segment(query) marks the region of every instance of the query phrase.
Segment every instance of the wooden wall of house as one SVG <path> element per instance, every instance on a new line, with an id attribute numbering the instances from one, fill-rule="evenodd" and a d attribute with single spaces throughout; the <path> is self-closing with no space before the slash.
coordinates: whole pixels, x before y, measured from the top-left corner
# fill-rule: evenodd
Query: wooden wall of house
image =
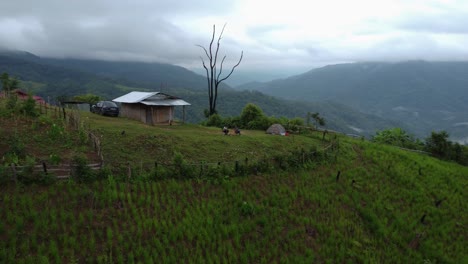
<path id="1" fill-rule="evenodd" d="M 169 123 L 169 120 L 174 120 L 174 106 L 149 106 L 141 104 L 129 104 L 123 103 L 121 106 L 121 116 L 137 120 L 150 125 Z"/>
<path id="2" fill-rule="evenodd" d="M 155 124 L 169 123 L 169 121 L 174 119 L 174 107 L 172 106 L 154 106 L 151 108 L 152 114 L 152 123 Z"/>
<path id="3" fill-rule="evenodd" d="M 132 104 L 122 103 L 121 108 L 121 116 L 126 117 L 132 119 L 138 120 L 142 122 L 146 123 L 146 119 L 145 110 L 142 106 L 144 106 L 145 105 L 137 104 Z"/>

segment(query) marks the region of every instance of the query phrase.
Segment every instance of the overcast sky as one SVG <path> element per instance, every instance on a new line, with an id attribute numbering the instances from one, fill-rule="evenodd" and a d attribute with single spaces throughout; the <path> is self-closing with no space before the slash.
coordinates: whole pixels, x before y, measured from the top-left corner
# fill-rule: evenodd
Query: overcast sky
<path id="1" fill-rule="evenodd" d="M 468 0 L 462 0 L 238 0 L 133 0 L 0 0 L 0 49 L 12 49 L 28 51 L 43 57 L 95 58 L 109 60 L 130 60 L 167 62 L 201 72 L 200 56 L 204 54 L 197 44 L 208 46 L 214 23 L 218 31 L 227 23 L 221 43 L 221 55 L 227 54 L 226 67 L 235 63 L 243 50 L 244 58 L 235 75 L 246 77 L 248 73 L 258 74 L 260 79 L 282 77 L 292 74 L 298 74 L 319 66 L 344 62 L 367 61 L 395 61 L 413 59 L 436 60 L 468 60 Z"/>

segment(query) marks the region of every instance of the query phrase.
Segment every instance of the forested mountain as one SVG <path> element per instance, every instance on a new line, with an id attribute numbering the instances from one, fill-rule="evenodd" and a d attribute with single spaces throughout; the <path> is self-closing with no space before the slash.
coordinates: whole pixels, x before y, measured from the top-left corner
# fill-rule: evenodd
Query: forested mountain
<path id="1" fill-rule="evenodd" d="M 442 62 L 409 61 L 396 63 L 359 63 L 332 65 L 312 70 L 303 74 L 265 83 L 250 83 L 237 88 L 258 90 L 271 95 L 292 99 L 298 99 L 310 101 L 317 101 L 330 100 L 353 107 L 360 111 L 404 122 L 409 127 L 410 131 L 421 137 L 429 134 L 431 130 L 447 130 L 455 140 L 468 140 L 468 62 Z"/>
<path id="2" fill-rule="evenodd" d="M 182 67 L 169 64 L 160 63 L 128 62 L 119 62 L 92 60 L 66 59 L 56 59 L 44 58 L 41 63 L 50 64 L 95 74 L 96 75 L 115 79 L 119 81 L 130 82 L 136 85 L 142 85 L 158 89 L 166 87 L 179 88 L 185 88 L 197 90 L 205 89 L 206 85 L 206 78 Z"/>
<path id="3" fill-rule="evenodd" d="M 59 96 L 71 97 L 78 94 L 92 93 L 107 99 L 112 99 L 133 90 L 146 91 L 163 91 L 183 98 L 192 104 L 187 110 L 187 121 L 196 123 L 204 119 L 203 110 L 208 106 L 208 100 L 205 89 L 206 79 L 201 76 L 180 67 L 166 64 L 92 61 L 65 59 L 67 60 L 40 58 L 30 53 L 0 53 L 0 73 L 6 72 L 15 77 L 19 78 L 23 89 L 50 99 L 52 101 Z M 352 108 L 339 103 L 325 100 L 318 102 L 305 102 L 291 101 L 266 95 L 260 92 L 242 91 L 237 91 L 225 86 L 220 90 L 218 108 L 219 113 L 224 116 L 238 116 L 244 106 L 248 103 L 253 103 L 261 107 L 268 116 L 305 117 L 308 112 L 319 112 L 327 121 L 327 128 L 343 132 L 368 136 L 374 134 L 376 130 L 402 125 L 394 121 L 359 112 Z"/>

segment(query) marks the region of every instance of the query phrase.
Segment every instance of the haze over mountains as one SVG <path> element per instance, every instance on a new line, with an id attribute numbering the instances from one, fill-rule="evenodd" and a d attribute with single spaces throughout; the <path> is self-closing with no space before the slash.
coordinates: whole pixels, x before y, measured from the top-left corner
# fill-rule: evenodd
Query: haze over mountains
<path id="1" fill-rule="evenodd" d="M 307 112 L 319 112 L 328 120 L 327 128 L 355 134 L 370 136 L 377 130 L 398 126 L 403 128 L 421 138 L 428 136 L 432 130 L 447 130 L 451 135 L 453 140 L 468 141 L 468 86 L 468 62 L 437 62 L 411 61 L 398 63 L 360 63 L 332 65 L 312 70 L 306 73 L 275 81 L 251 83 L 236 87 L 237 91 L 225 85 L 220 93 L 219 112 L 224 116 L 238 115 L 247 102 L 251 102 L 260 106 L 268 115 L 294 117 L 304 117 Z M 160 63 L 114 62 L 90 60 L 40 58 L 28 52 L 0 53 L 0 72 L 6 72 L 21 79 L 24 88 L 35 93 L 52 98 L 65 95 L 70 96 L 86 93 L 95 93 L 109 100 L 132 90 L 163 91 L 177 95 L 192 103 L 188 113 L 190 122 L 198 122 L 203 120 L 203 110 L 207 106 L 205 77 L 178 66 Z M 252 92 L 247 90 L 253 90 L 262 92 Z"/>
<path id="2" fill-rule="evenodd" d="M 309 101 L 316 101 L 331 100 L 354 108 L 363 112 L 376 115 L 380 117 L 398 120 L 404 122 L 413 133 L 420 137 L 424 137 L 432 130 L 447 130 L 455 140 L 468 142 L 468 62 L 445 62 L 407 61 L 406 62 L 390 63 L 371 62 L 367 63 L 356 63 L 332 65 L 312 70 L 303 74 L 269 82 L 243 84 L 236 89 L 246 89 L 257 90 L 271 95 L 289 99 L 299 99 Z"/>

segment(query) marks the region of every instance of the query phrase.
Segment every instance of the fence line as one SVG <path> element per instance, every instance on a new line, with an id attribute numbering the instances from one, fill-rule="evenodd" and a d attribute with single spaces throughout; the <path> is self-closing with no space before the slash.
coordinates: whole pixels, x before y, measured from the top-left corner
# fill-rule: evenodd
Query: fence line
<path id="1" fill-rule="evenodd" d="M 63 113 L 64 119 L 70 128 L 77 130 L 81 129 L 85 132 L 93 147 L 95 152 L 97 153 L 100 159 L 101 168 L 102 167 L 104 162 L 104 159 L 102 151 L 102 147 L 100 137 L 94 134 L 91 130 L 87 129 L 81 121 L 81 116 L 78 110 L 70 110 L 66 111 L 64 107 L 62 107 L 62 111 Z"/>
<path id="2" fill-rule="evenodd" d="M 318 152 L 324 152 L 326 157 L 329 151 L 335 150 L 338 146 L 337 142 L 333 142 L 328 145 L 320 149 L 310 152 L 302 150 L 296 153 L 288 153 L 289 155 L 280 156 L 251 161 L 246 157 L 243 162 L 238 160 L 234 161 L 204 162 L 197 162 L 177 164 L 175 163 L 159 163 L 157 162 L 153 163 L 156 174 L 159 168 L 170 168 L 177 171 L 183 168 L 190 167 L 192 177 L 201 177 L 212 169 L 215 168 L 225 168 L 229 170 L 226 165 L 234 166 L 234 170 L 230 172 L 249 171 L 253 174 L 257 174 L 258 172 L 265 171 L 266 166 L 270 168 L 276 166 L 280 168 L 290 167 L 291 163 L 291 157 L 293 157 L 294 163 L 295 165 L 302 164 L 312 161 Z M 128 180 L 133 176 L 133 171 L 139 171 L 143 174 L 143 168 L 147 172 L 149 162 L 144 164 L 141 163 L 133 167 L 128 161 L 126 169 L 125 168 Z M 184 177 L 181 175 L 176 175 L 179 177 Z M 199 170 L 195 169 L 199 167 Z"/>
<path id="3" fill-rule="evenodd" d="M 68 179 L 72 176 L 75 169 L 79 167 L 79 165 L 69 164 L 47 165 L 47 162 L 43 162 L 39 165 L 35 165 L 29 166 L 26 165 L 18 166 L 13 163 L 11 165 L 13 180 L 17 183 L 18 175 L 22 173 L 26 170 L 30 170 L 31 174 L 38 173 L 43 173 L 48 176 L 50 173 L 54 173 L 60 174 L 55 176 L 58 179 Z M 87 167 L 92 170 L 101 170 L 101 163 L 92 163 L 90 164 L 86 164 Z"/>
<path id="4" fill-rule="evenodd" d="M 99 162 L 95 163 L 85 164 L 92 170 L 98 170 L 102 169 L 104 162 L 100 137 L 96 136 L 93 132 L 83 126 L 80 120 L 80 114 L 76 111 L 70 111 L 62 107 L 53 106 L 49 104 L 39 104 L 39 111 L 41 114 L 50 115 L 51 117 L 64 120 L 65 125 L 75 130 L 83 129 L 86 134 L 89 141 L 99 158 Z M 20 174 L 26 169 L 31 169 L 31 173 L 42 173 L 46 174 L 55 173 L 60 174 L 55 177 L 58 179 L 69 179 L 73 173 L 73 170 L 79 166 L 71 163 L 67 164 L 65 163 L 56 165 L 48 164 L 43 160 L 41 163 L 30 166 L 20 166 L 13 163 L 10 165 L 15 183 L 16 183 L 18 174 Z"/>

